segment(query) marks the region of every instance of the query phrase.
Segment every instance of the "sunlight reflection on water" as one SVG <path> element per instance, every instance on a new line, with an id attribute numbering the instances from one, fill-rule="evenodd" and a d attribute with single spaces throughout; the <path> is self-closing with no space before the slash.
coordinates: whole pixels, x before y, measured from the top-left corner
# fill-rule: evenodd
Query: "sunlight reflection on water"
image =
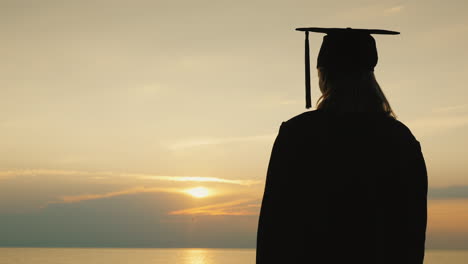
<path id="1" fill-rule="evenodd" d="M 50 264 L 84 264 L 125 264 L 129 263 L 148 264 L 250 264 L 255 264 L 255 249 L 153 249 L 103 248 L 0 248 L 0 264 L 27 264 L 31 263 Z"/>
<path id="2" fill-rule="evenodd" d="M 31 263 L 48 264 L 124 264 L 130 263 L 147 264 L 255 264 L 255 249 L 155 249 L 157 248 L 143 249 L 107 248 L 0 248 L 0 264 L 27 264 Z M 465 264 L 468 257 L 468 251 L 464 250 L 426 250 L 425 264 Z"/>
<path id="3" fill-rule="evenodd" d="M 210 253 L 205 249 L 187 249 L 185 250 L 184 251 L 184 255 L 183 259 L 184 259 L 183 263 L 186 264 L 214 264 L 212 260 L 211 258 L 210 260 Z"/>

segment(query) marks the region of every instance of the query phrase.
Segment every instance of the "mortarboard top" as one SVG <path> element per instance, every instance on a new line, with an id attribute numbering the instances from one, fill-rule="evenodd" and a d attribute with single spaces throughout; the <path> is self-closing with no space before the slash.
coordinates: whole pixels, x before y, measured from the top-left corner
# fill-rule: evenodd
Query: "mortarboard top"
<path id="1" fill-rule="evenodd" d="M 306 99 L 306 108 L 311 108 L 310 83 L 310 66 L 309 43 L 308 36 L 309 32 L 322 33 L 328 34 L 323 39 L 322 45 L 317 60 L 317 67 L 322 67 L 327 69 L 340 70 L 365 69 L 373 70 L 377 63 L 378 58 L 375 40 L 370 34 L 396 35 L 401 33 L 393 31 L 376 29 L 329 28 L 307 27 L 309 28 L 298 28 L 295 30 L 305 32 L 306 36 L 305 43 Z"/>

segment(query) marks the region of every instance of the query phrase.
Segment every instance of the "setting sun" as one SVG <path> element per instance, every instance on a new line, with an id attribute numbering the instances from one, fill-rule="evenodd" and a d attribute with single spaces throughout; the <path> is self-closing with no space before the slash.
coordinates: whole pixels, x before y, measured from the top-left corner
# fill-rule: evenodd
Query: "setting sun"
<path id="1" fill-rule="evenodd" d="M 185 191 L 187 193 L 197 198 L 202 198 L 207 196 L 211 193 L 210 192 L 207 188 L 203 187 L 197 187 L 195 188 L 189 189 Z"/>

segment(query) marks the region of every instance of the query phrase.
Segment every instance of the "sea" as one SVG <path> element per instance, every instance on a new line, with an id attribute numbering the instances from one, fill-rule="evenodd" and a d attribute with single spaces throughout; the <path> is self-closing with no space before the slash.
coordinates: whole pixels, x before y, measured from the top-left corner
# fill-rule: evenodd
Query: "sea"
<path id="1" fill-rule="evenodd" d="M 142 249 L 128 248 L 0 248 L 0 264 L 98 264 L 126 264 L 130 263 L 147 264 L 255 264 L 255 249 L 215 249 L 195 248 L 171 249 L 149 248 Z M 464 264 L 468 263 L 468 250 L 426 250 L 425 264 Z"/>

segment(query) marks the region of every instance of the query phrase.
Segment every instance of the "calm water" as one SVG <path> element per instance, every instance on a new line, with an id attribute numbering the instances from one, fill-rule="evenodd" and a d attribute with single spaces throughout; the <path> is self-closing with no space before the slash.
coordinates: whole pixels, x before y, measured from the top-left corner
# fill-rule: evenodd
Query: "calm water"
<path id="1" fill-rule="evenodd" d="M 119 263 L 158 264 L 255 264 L 255 249 L 112 249 L 90 248 L 0 248 L 0 264 L 66 264 L 121 264 Z M 425 264 L 464 264 L 468 263 L 468 250 L 463 251 L 439 250 L 427 250 Z"/>

